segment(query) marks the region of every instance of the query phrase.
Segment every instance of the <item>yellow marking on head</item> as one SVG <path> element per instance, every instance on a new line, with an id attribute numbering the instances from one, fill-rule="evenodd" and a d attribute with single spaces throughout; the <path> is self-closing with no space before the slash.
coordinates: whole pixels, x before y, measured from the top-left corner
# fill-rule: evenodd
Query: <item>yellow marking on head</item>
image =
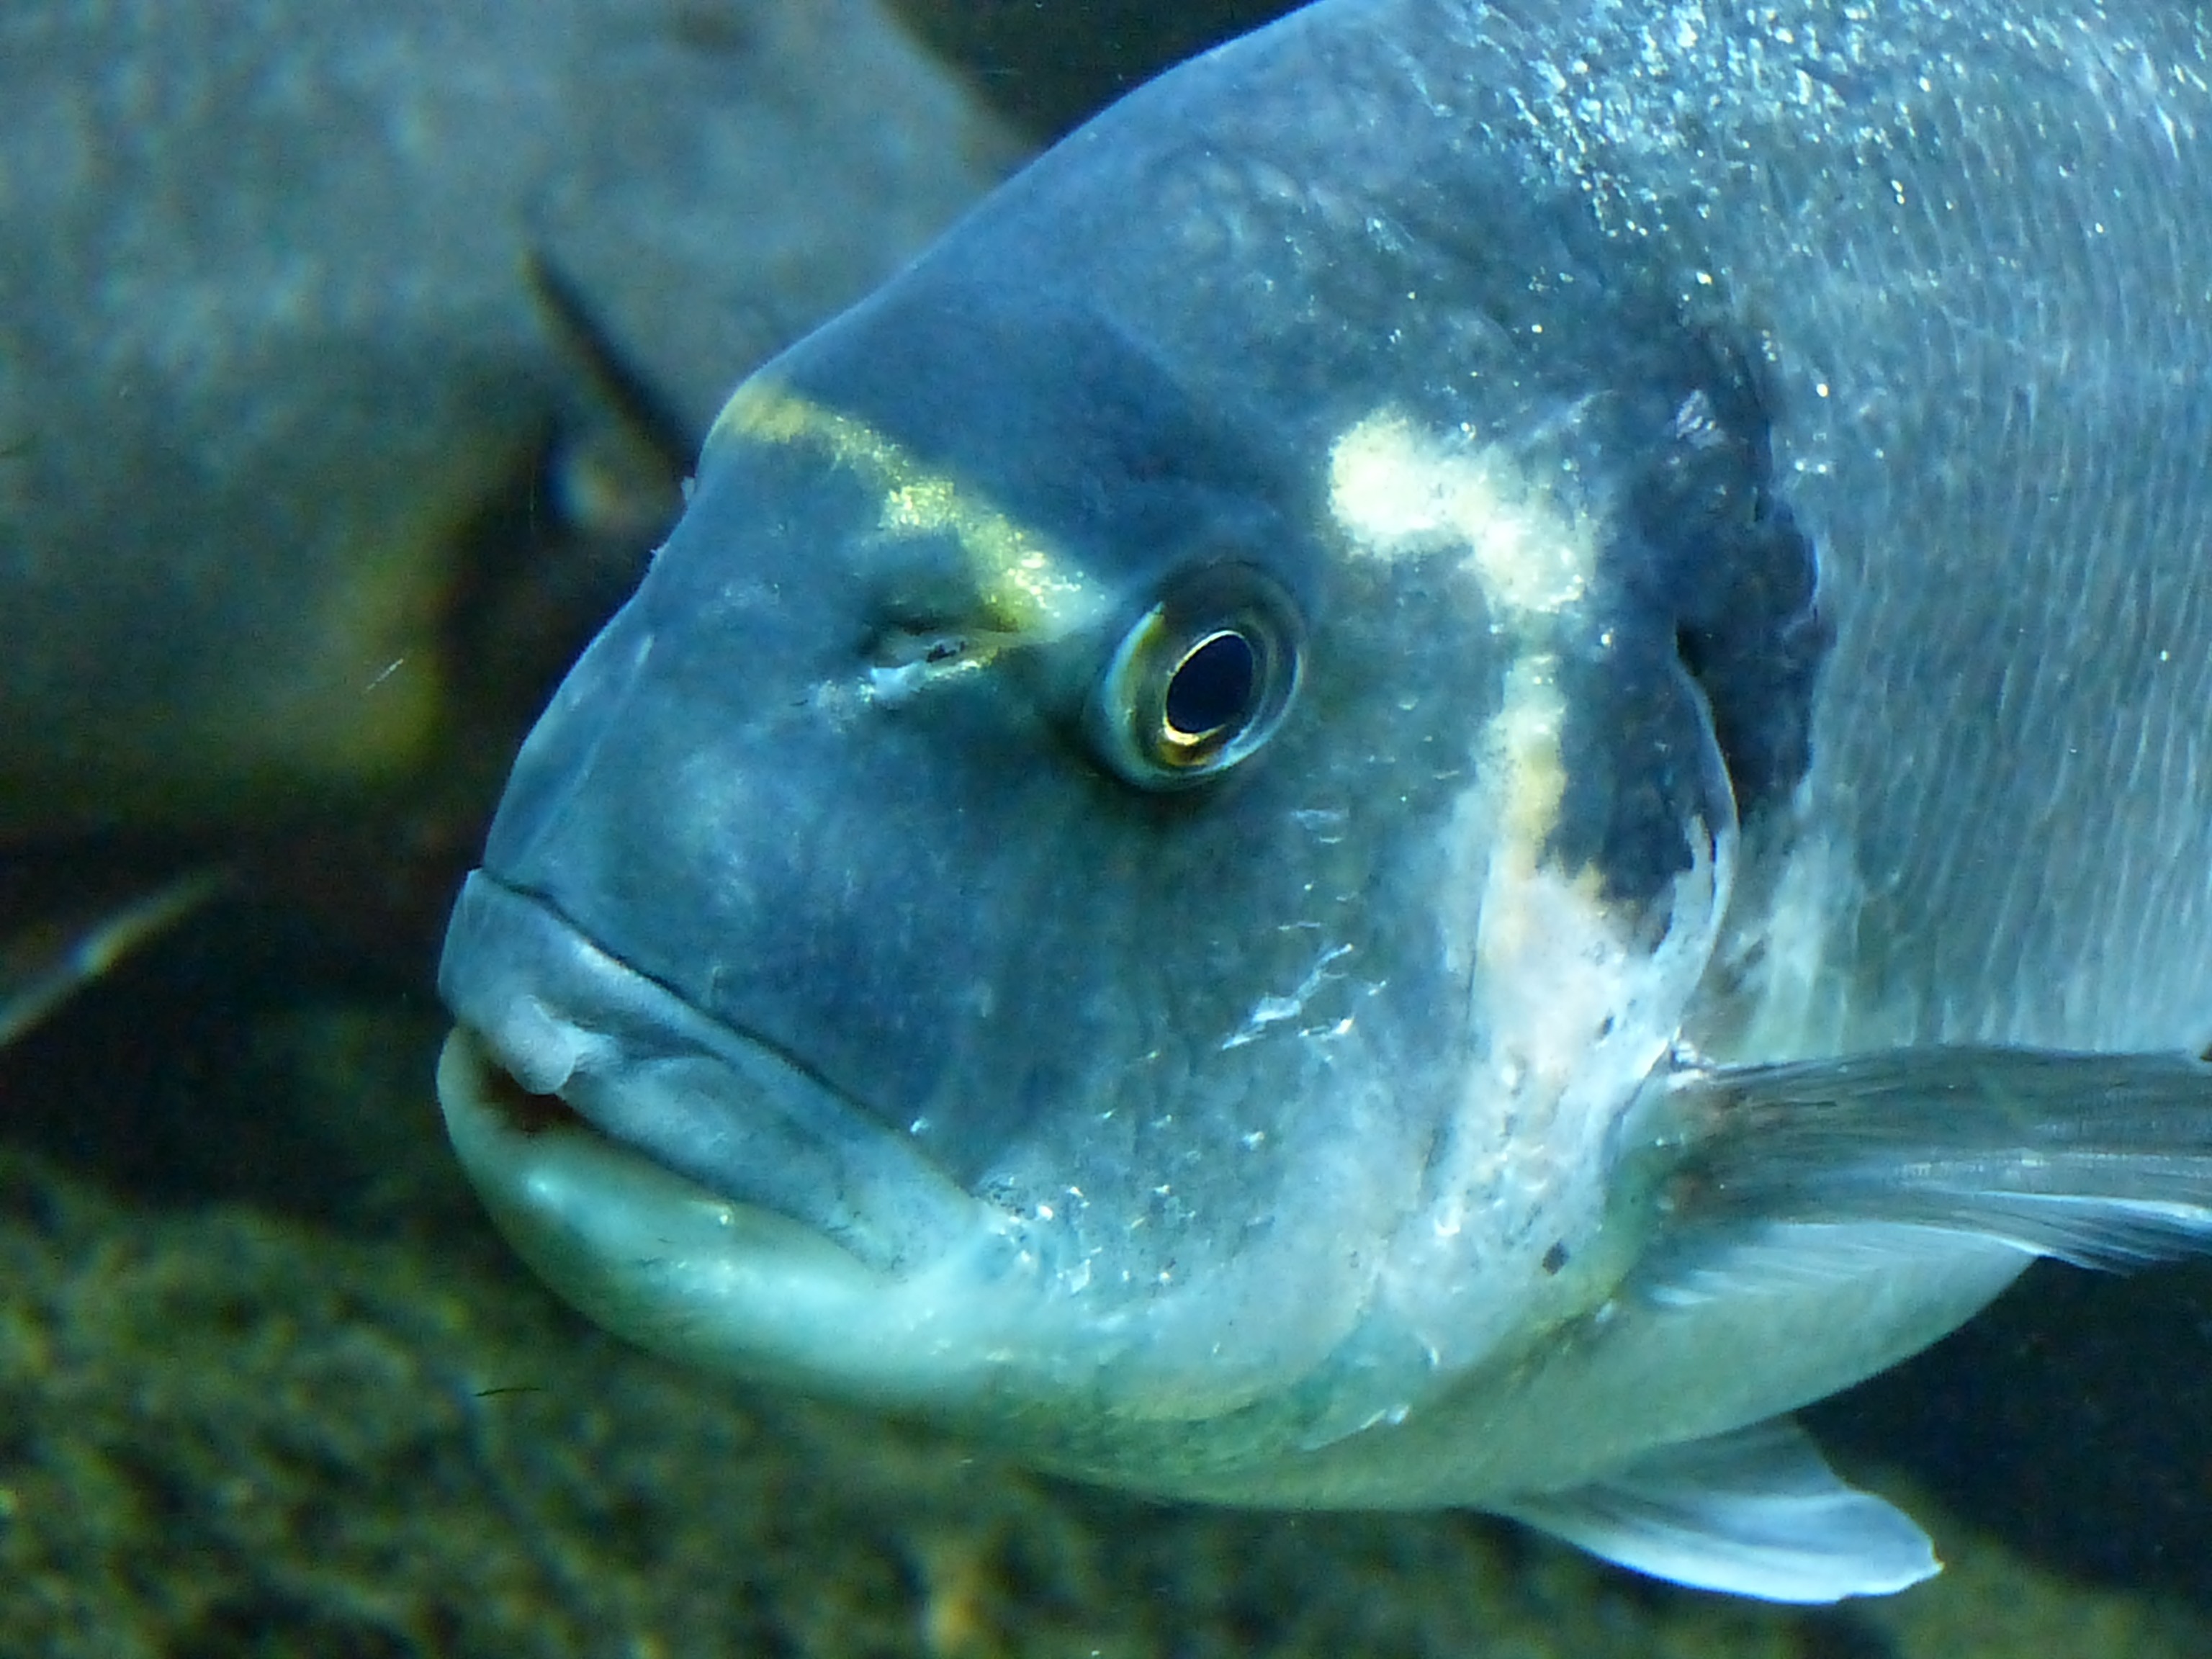
<path id="1" fill-rule="evenodd" d="M 1589 588 L 1595 561 L 1596 528 L 1588 515 L 1500 446 L 1479 443 L 1468 434 L 1425 433 L 1395 411 L 1382 410 L 1366 418 L 1339 436 L 1330 453 L 1330 511 L 1361 556 L 1386 561 L 1464 550 L 1468 566 L 1502 617 L 1516 621 L 1558 614 L 1580 601 Z"/>
<path id="2" fill-rule="evenodd" d="M 993 624 L 1010 634 L 1049 638 L 1073 631 L 1103 616 L 1110 603 L 1104 588 L 1045 539 L 1004 514 L 975 500 L 957 479 L 931 469 L 900 445 L 862 422 L 792 393 L 757 376 L 741 386 L 718 416 L 708 447 L 738 436 L 767 444 L 812 446 L 882 494 L 878 529 L 889 537 L 946 535 L 965 553 L 975 586 Z"/>
<path id="3" fill-rule="evenodd" d="M 1502 668 L 1501 702 L 1476 741 L 1476 784 L 1449 833 L 1469 871 L 1459 890 L 1481 902 L 1447 933 L 1447 952 L 1455 969 L 1489 975 L 1509 972 L 1524 953 L 1549 951 L 1561 938 L 1589 934 L 1588 916 L 1599 903 L 1595 872 L 1565 872 L 1547 866 L 1547 854 L 1557 830 L 1568 781 L 1563 742 L 1568 708 L 1559 680 L 1560 647 L 1594 582 L 1600 527 L 1594 516 L 1537 471 L 1529 455 L 1478 440 L 1470 429 L 1425 430 L 1396 410 L 1382 409 L 1340 434 L 1330 452 L 1330 509 L 1358 557 L 1382 561 L 1455 556 L 1480 588 L 1491 615 Z"/>
<path id="4" fill-rule="evenodd" d="M 1501 789 L 1500 827 L 1507 842 L 1530 861 L 1555 829 L 1566 783 L 1562 747 L 1566 708 L 1557 679 L 1557 659 L 1547 652 L 1532 652 L 1516 659 L 1508 672 L 1503 702 L 1486 735 Z"/>
<path id="5" fill-rule="evenodd" d="M 1562 743 L 1567 708 L 1557 678 L 1558 659 L 1549 651 L 1531 650 L 1516 657 L 1506 670 L 1501 702 L 1476 739 L 1471 783 L 1461 799 L 1446 834 L 1455 873 L 1448 886 L 1463 908 L 1448 917 L 1444 928 L 1448 964 L 1455 973 L 1491 972 L 1542 931 L 1543 921 L 1519 906 L 1522 890 L 1542 870 L 1546 848 L 1556 827 L 1567 783 Z"/>
<path id="6" fill-rule="evenodd" d="M 1609 898 L 1597 866 L 1567 867 L 1550 852 L 1568 783 L 1561 745 L 1567 709 L 1553 651 L 1527 647 L 1506 668 L 1501 702 L 1476 739 L 1476 765 L 1443 832 L 1448 874 L 1440 895 L 1444 967 L 1465 979 L 1472 1048 L 1449 1144 L 1436 1161 L 1435 1228 L 1511 1243 L 1524 1237 L 1586 1237 L 1604 1201 L 1601 1149 L 1618 1117 L 1674 1036 L 1711 949 L 1733 868 L 1733 843 L 1726 835 L 1709 842 L 1692 826 L 1692 867 L 1675 878 L 1662 930 L 1654 938 L 1648 910 Z"/>

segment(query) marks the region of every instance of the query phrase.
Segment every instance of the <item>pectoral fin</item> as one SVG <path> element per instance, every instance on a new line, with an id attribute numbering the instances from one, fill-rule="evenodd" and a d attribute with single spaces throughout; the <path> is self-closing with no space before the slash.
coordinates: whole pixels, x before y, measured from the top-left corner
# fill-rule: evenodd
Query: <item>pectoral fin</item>
<path id="1" fill-rule="evenodd" d="M 1811 1440 L 1788 1419 L 1778 1419 L 1726 1435 L 1661 1449 L 1600 1480 L 1581 1487 L 1515 1501 L 1502 1511 L 1615 1563 L 1675 1583 L 1778 1601 L 1811 1603 L 1898 1591 L 1940 1571 L 1929 1540 L 1912 1520 L 1883 1500 L 1845 1485 L 1832 1473 Z"/>
<path id="2" fill-rule="evenodd" d="M 2085 1054 L 1990 1048 L 1928 1048 L 1803 1064 L 1682 1073 L 1660 1081 L 1628 1122 L 1624 1170 L 1655 1206 L 1654 1245 L 1631 1288 L 1662 1303 L 1756 1289 L 1760 1282 L 1865 1272 L 1882 1257 L 1908 1258 L 1952 1249 L 1961 1234 L 2085 1266 L 2120 1267 L 2212 1248 L 2212 1065 L 2174 1054 Z"/>

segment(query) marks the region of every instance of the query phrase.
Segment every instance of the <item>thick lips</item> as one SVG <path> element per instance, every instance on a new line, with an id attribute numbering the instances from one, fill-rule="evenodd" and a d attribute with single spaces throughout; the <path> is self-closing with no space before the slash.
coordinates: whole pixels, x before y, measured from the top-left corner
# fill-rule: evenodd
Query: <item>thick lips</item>
<path id="1" fill-rule="evenodd" d="M 911 1240 L 895 1269 L 866 1261 L 857 1251 L 890 1231 L 880 1225 L 837 1242 L 819 1225 L 714 1192 L 589 1126 L 556 1096 L 528 1094 L 495 1063 L 465 1024 L 455 1030 L 439 1062 L 439 1092 L 455 1152 L 501 1231 L 547 1282 L 593 1319 L 649 1349 L 734 1375 L 817 1389 L 889 1406 L 958 1407 L 1001 1365 L 1037 1322 L 1038 1262 L 1003 1218 L 976 1204 L 963 1238 L 927 1240 L 935 1255 L 916 1266 L 922 1241 Z M 1068 1330 L 1048 1328 L 1030 1360 L 1056 1366 L 1072 1345 Z"/>
<path id="2" fill-rule="evenodd" d="M 1067 1468 L 1171 1491 L 1220 1491 L 1164 1477 L 1194 1455 L 1214 1471 L 1249 1463 L 1263 1491 L 1285 1437 L 1311 1445 L 1317 1423 L 1364 1425 L 1378 1410 L 1371 1379 L 1331 1382 L 1331 1367 L 1367 1316 L 1371 1275 L 1357 1258 L 1347 1273 L 1338 1226 L 1285 1226 L 1227 1261 L 1184 1264 L 1177 1275 L 1121 1271 L 1124 1260 L 1151 1267 L 1146 1241 L 1085 1236 L 1062 1218 L 988 1204 L 951 1180 L 907 1137 L 763 1043 L 724 1026 L 599 947 L 547 903 L 479 871 L 458 901 L 441 970 L 441 990 L 460 1022 L 439 1062 L 439 1091 L 453 1149 L 496 1224 L 537 1273 L 586 1315 L 644 1346 L 725 1372 L 944 1418 Z"/>
<path id="3" fill-rule="evenodd" d="M 805 1224 L 877 1271 L 908 1272 L 976 1236 L 982 1207 L 899 1133 L 766 1046 L 723 1026 L 597 946 L 544 902 L 480 871 L 469 877 L 453 915 L 441 968 L 440 989 L 469 1036 L 449 1057 L 452 1086 L 466 1097 L 447 1109 L 497 1110 L 522 1132 L 559 1128 L 562 1106 L 605 1136 L 715 1194 Z"/>

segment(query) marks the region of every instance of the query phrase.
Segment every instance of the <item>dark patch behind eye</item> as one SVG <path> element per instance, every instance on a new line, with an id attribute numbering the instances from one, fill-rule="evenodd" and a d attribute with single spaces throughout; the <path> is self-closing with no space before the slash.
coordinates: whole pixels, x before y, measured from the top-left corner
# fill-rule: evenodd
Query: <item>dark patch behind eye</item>
<path id="1" fill-rule="evenodd" d="M 1814 550 L 1771 486 L 1770 417 L 1750 367 L 1723 341 L 1655 313 L 1632 331 L 1648 349 L 1642 380 L 1632 375 L 1607 404 L 1604 447 L 1627 475 L 1620 520 L 1601 558 L 1599 587 L 1567 675 L 1567 792 L 1551 852 L 1569 867 L 1596 866 L 1611 896 L 1656 896 L 1692 862 L 1691 819 L 1716 830 L 1729 811 L 1717 765 L 1741 823 L 1785 804 L 1809 764 L 1813 693 L 1832 633 L 1817 608 Z"/>
<path id="2" fill-rule="evenodd" d="M 1630 497 L 1639 568 L 1622 573 L 1639 609 L 1671 618 L 1677 655 L 1705 695 L 1741 817 L 1747 820 L 1789 798 L 1808 765 L 1814 686 L 1833 631 L 1817 607 L 1815 550 L 1772 487 L 1770 410 L 1751 363 L 1718 333 L 1697 334 L 1700 357 L 1694 384 L 1676 389 L 1664 439 Z"/>

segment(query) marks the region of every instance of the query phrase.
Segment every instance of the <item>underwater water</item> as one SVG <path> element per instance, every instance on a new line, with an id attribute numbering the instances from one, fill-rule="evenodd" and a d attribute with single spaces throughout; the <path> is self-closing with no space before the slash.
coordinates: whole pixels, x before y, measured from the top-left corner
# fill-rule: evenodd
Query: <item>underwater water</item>
<path id="1" fill-rule="evenodd" d="M 636 579 L 722 393 L 754 364 L 873 285 L 1049 134 L 1200 39 L 1197 7 L 923 4 L 900 25 L 861 0 L 573 1 L 556 8 L 392 6 L 356 21 L 298 0 L 98 9 L 26 0 L 0 16 L 0 198 L 27 228 L 0 255 L 0 603 L 15 623 L 0 703 L 0 971 L 64 958 L 87 983 L 0 1052 L 0 1655 L 218 1656 L 1415 1656 L 1847 1659 L 2201 1655 L 2212 1639 L 2212 1273 L 2182 1265 L 2124 1279 L 2041 1266 L 1959 1335 L 1808 1414 L 1840 1467 L 1927 1526 L 1946 1571 L 1901 1595 L 1809 1610 L 1735 1600 L 1644 1580 L 1502 1520 L 1468 1513 L 1285 1515 L 1150 1502 L 1036 1474 L 927 1430 L 696 1374 L 625 1346 L 555 1299 L 496 1236 L 453 1160 L 430 1081 L 449 1020 L 432 987 L 440 935 L 520 737 L 570 657 Z M 190 908 L 143 939 L 100 932 L 133 902 L 205 873 Z M 1209 39 L 1261 21 L 1248 4 L 1205 20 Z"/>

